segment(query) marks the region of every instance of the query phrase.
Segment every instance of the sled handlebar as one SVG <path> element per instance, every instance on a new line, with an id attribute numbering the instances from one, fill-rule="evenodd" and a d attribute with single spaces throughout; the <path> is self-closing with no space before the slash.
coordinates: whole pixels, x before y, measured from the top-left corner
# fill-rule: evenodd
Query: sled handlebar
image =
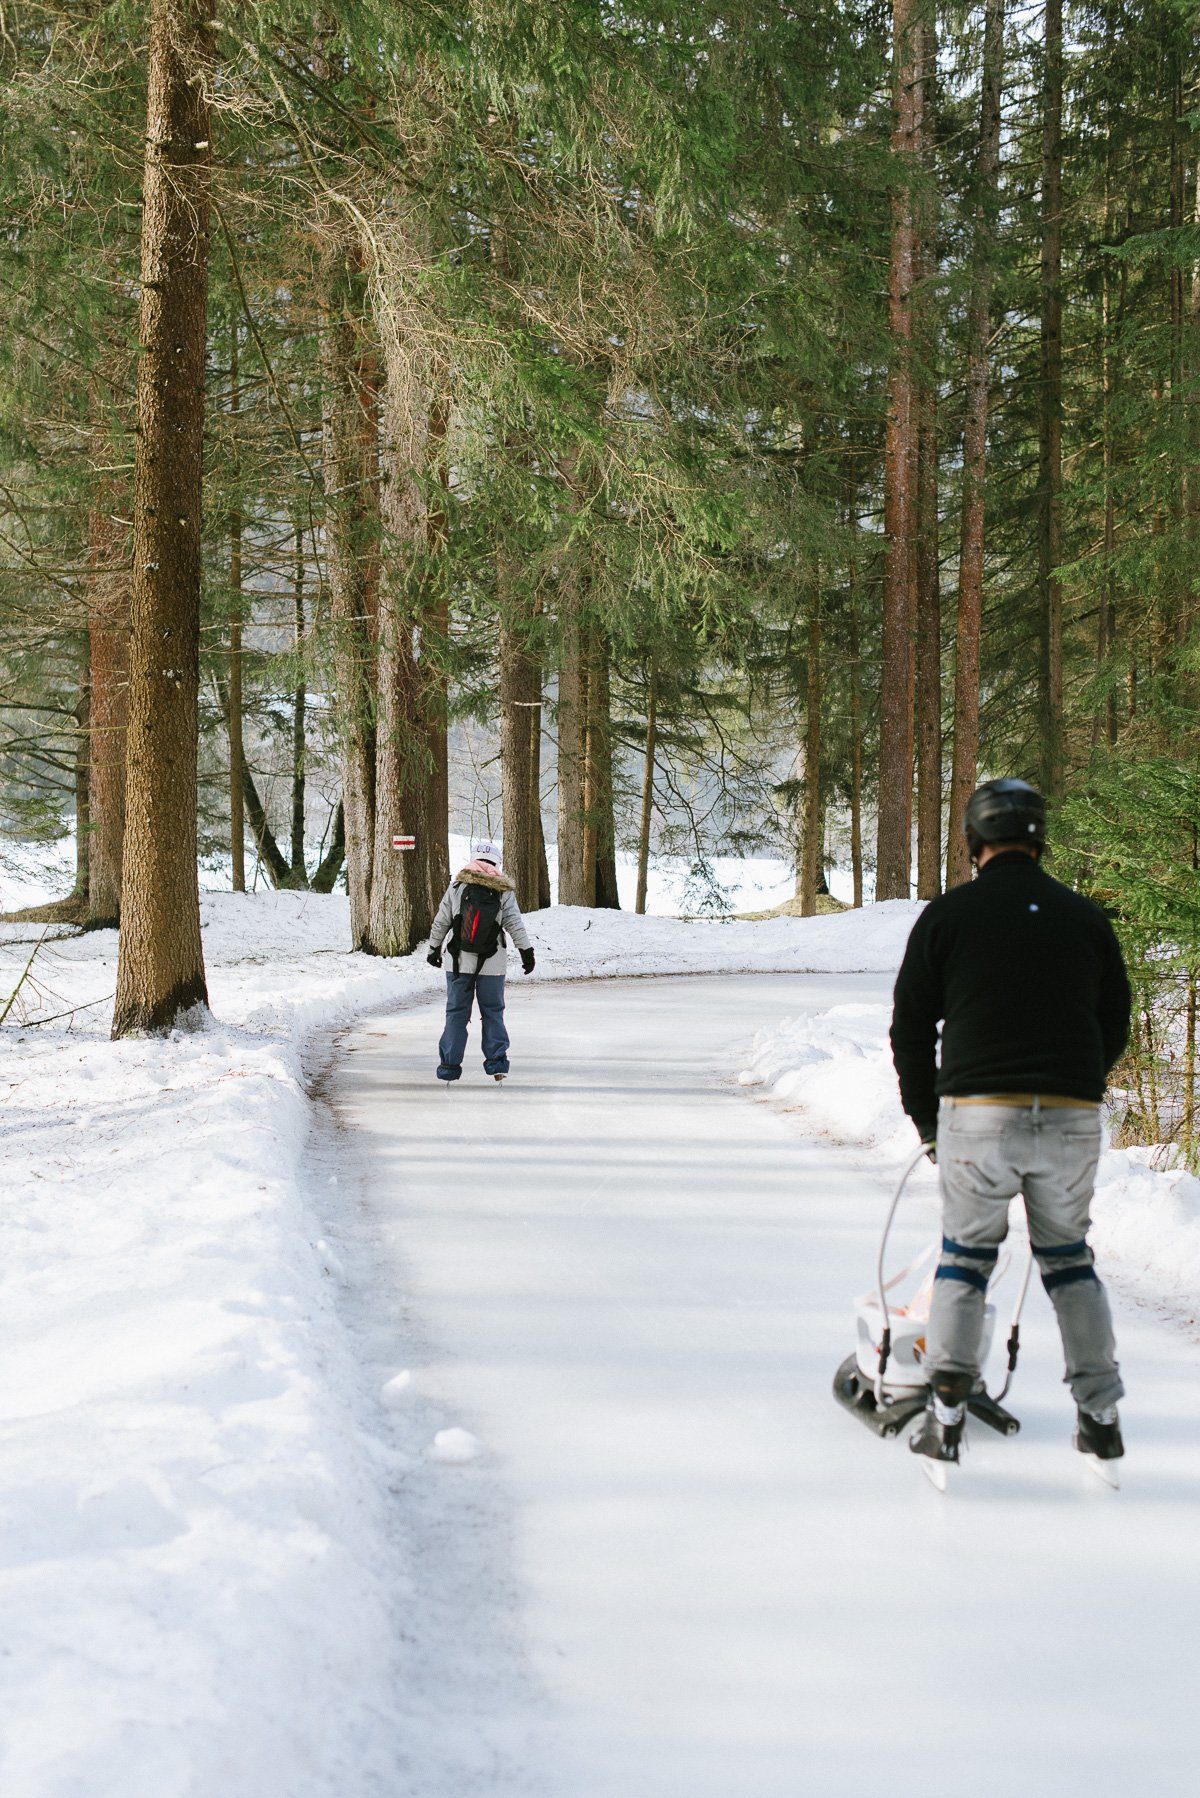
<path id="1" fill-rule="evenodd" d="M 890 1314 L 887 1299 L 887 1285 L 884 1272 L 887 1245 L 893 1221 L 906 1185 L 912 1173 L 927 1153 L 926 1146 L 923 1142 L 914 1153 L 902 1172 L 894 1193 L 881 1237 L 876 1269 L 877 1291 L 883 1326 L 877 1371 L 874 1386 L 876 1405 L 882 1408 L 886 1402 L 883 1393 L 883 1379 L 890 1356 L 891 1344 Z"/>

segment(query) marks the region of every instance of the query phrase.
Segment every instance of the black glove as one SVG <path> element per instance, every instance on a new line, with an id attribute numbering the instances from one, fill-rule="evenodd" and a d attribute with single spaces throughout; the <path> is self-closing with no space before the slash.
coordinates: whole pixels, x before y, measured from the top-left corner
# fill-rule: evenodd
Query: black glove
<path id="1" fill-rule="evenodd" d="M 426 958 L 429 964 L 436 968 L 441 968 L 443 959 L 441 949 L 431 947 Z"/>
<path id="2" fill-rule="evenodd" d="M 532 972 L 535 966 L 535 953 L 533 947 L 520 950 L 522 966 L 525 974 Z"/>
<path id="3" fill-rule="evenodd" d="M 937 1165 L 937 1145 L 936 1138 L 923 1138 L 922 1142 L 926 1155 L 932 1164 Z"/>

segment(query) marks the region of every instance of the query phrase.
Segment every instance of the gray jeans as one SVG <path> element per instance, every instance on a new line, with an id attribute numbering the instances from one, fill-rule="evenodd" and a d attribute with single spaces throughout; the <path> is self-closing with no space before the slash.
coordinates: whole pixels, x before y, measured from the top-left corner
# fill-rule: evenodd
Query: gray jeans
<path id="1" fill-rule="evenodd" d="M 1087 1410 L 1103 1409 L 1123 1396 L 1108 1300 L 1094 1269 L 1092 1252 L 1086 1240 L 1102 1133 L 1097 1109 L 1087 1107 L 1039 1108 L 987 1104 L 943 1106 L 939 1116 L 937 1151 L 943 1206 L 943 1240 L 928 1329 L 927 1365 L 933 1370 L 979 1374 L 979 1350 L 987 1286 L 1008 1228 L 1009 1201 L 1022 1193 L 1034 1251 L 1044 1285 L 1054 1305 L 1064 1349 L 1067 1382 L 1077 1403 Z"/>

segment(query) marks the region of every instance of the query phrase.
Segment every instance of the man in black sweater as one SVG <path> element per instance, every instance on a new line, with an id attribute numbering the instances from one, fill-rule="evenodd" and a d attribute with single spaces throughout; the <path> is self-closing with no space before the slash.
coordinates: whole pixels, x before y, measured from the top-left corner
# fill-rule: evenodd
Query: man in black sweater
<path id="1" fill-rule="evenodd" d="M 969 1394 L 980 1379 L 979 1352 L 987 1287 L 1008 1225 L 1009 1200 L 1023 1194 L 1035 1254 L 1062 1333 L 1068 1381 L 1078 1406 L 1077 1448 L 1106 1460 L 1123 1453 L 1116 1409 L 1121 1387 L 1109 1310 L 1086 1239 L 1101 1137 L 1099 1102 L 1129 1033 L 1130 993 L 1121 952 L 1109 921 L 1095 904 L 1052 879 L 1039 865 L 1046 838 L 1042 796 L 1021 780 L 987 782 L 972 796 L 964 822 L 978 877 L 931 902 L 913 928 L 895 987 L 891 1042 L 904 1106 L 940 1169 L 944 1234 L 927 1335 L 931 1403 L 911 1448 L 936 1460 L 957 1462 Z M 936 1059 L 938 1023 L 942 1023 L 940 1066 Z"/>

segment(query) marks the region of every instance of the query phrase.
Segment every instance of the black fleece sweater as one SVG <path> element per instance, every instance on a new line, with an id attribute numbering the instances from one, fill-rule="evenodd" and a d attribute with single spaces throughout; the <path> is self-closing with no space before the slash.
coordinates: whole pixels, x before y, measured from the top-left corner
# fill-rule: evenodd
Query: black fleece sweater
<path id="1" fill-rule="evenodd" d="M 1099 1101 L 1129 1033 L 1130 991 L 1121 952 L 1110 923 L 1096 904 L 1054 880 L 1026 853 L 1015 849 L 990 859 L 975 879 L 930 902 L 912 930 L 895 987 L 891 1042 L 904 1108 L 926 1140 L 936 1134 L 938 1096 L 1013 1092 L 1055 1094 Z M 940 1067 L 935 1066 L 937 1024 L 944 1019 Z"/>

